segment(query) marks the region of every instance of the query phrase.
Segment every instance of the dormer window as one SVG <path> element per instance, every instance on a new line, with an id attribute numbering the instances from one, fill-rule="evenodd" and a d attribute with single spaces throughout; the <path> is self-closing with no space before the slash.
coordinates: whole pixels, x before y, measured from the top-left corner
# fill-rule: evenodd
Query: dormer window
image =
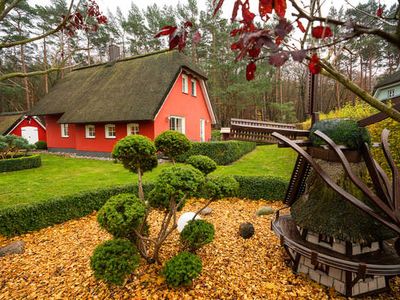
<path id="1" fill-rule="evenodd" d="M 88 138 L 95 138 L 95 125 L 86 125 L 85 128 L 85 137 Z"/>
<path id="2" fill-rule="evenodd" d="M 106 125 L 105 126 L 105 137 L 108 138 L 116 138 L 116 128 L 115 124 L 108 124 Z"/>
<path id="3" fill-rule="evenodd" d="M 182 92 L 188 94 L 188 76 L 184 74 L 182 76 Z"/>
<path id="4" fill-rule="evenodd" d="M 193 79 L 191 81 L 191 96 L 197 97 L 195 96 L 197 96 L 196 85 L 196 81 L 197 80 Z"/>
<path id="5" fill-rule="evenodd" d="M 393 98 L 395 95 L 395 89 L 389 89 L 388 92 L 388 98 Z"/>

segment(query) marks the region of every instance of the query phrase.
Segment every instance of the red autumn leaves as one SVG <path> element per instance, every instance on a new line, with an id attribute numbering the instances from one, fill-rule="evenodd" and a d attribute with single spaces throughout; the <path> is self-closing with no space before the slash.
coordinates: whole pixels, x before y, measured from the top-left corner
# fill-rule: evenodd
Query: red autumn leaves
<path id="1" fill-rule="evenodd" d="M 155 38 L 158 38 L 162 36 L 169 36 L 169 49 L 171 50 L 177 47 L 178 47 L 179 51 L 181 51 L 185 48 L 188 32 L 188 28 L 193 26 L 192 22 L 188 21 L 186 21 L 183 25 L 179 27 L 175 26 L 164 26 L 155 36 Z M 198 43 L 200 41 L 201 37 L 200 32 L 196 31 L 193 36 L 193 41 L 194 43 Z"/>

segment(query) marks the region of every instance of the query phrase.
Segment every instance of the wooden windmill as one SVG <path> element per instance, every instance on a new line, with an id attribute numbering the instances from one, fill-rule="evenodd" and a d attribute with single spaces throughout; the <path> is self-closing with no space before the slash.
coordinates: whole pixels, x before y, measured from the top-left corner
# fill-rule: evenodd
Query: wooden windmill
<path id="1" fill-rule="evenodd" d="M 400 260 L 399 241 L 392 238 L 400 236 L 400 174 L 391 154 L 388 141 L 389 131 L 385 129 L 382 133 L 382 148 L 392 173 L 391 179 L 373 158 L 368 145 L 364 144 L 359 151 L 350 151 L 336 144 L 330 137 L 318 130 L 314 133 L 325 142 L 329 149 L 314 149 L 308 141 L 294 141 L 278 133 L 271 134 L 278 140 L 298 152 L 298 156 L 284 202 L 291 207 L 291 215 L 277 216 L 272 225 L 274 232 L 280 237 L 282 245 L 291 259 L 292 267 L 295 272 L 307 274 L 313 280 L 323 285 L 330 287 L 347 296 L 363 295 L 387 290 L 389 277 L 400 274 Z M 366 126 L 382 120 L 387 117 L 383 112 L 357 122 L 359 126 Z M 314 76 L 310 78 L 310 110 L 313 123 L 318 119 L 314 111 Z M 365 169 L 373 184 L 373 190 L 361 179 L 358 171 L 361 167 Z M 335 170 L 339 166 L 346 179 L 340 183 L 333 172 L 329 171 L 331 164 L 335 164 Z M 400 102 L 394 106 L 400 109 Z M 318 186 L 315 182 L 323 182 Z"/>

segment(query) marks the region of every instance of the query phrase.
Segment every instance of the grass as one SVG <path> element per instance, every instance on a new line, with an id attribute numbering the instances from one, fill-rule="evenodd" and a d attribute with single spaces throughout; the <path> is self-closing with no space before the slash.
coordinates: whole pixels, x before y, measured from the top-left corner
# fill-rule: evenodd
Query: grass
<path id="1" fill-rule="evenodd" d="M 26 170 L 4 173 L 0 173 L 0 208 L 46 200 L 55 196 L 61 196 L 91 189 L 116 185 L 122 185 L 137 182 L 137 175 L 130 172 L 123 168 L 121 164 L 116 164 L 111 161 L 105 161 L 86 159 L 78 159 L 46 154 L 42 154 L 42 167 L 35 169 Z M 219 166 L 213 174 L 234 175 L 266 175 L 282 177 L 289 179 L 292 171 L 296 156 L 293 150 L 286 148 L 279 148 L 274 145 L 256 147 L 254 151 L 244 156 L 236 162 L 228 166 Z M 169 164 L 162 164 L 152 171 L 144 174 L 144 181 L 154 181 L 163 168 L 168 167 Z"/>
<path id="2" fill-rule="evenodd" d="M 211 174 L 216 175 L 242 175 L 265 176 L 272 176 L 290 179 L 297 155 L 295 151 L 290 148 L 278 148 L 277 145 L 267 145 L 263 146 L 259 146 L 253 151 L 247 154 L 233 164 L 226 166 L 220 166 Z"/>

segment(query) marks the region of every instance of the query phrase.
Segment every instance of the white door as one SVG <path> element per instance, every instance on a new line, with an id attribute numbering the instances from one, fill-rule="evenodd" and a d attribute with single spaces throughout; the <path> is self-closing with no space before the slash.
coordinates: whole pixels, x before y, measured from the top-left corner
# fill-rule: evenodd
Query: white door
<path id="1" fill-rule="evenodd" d="M 28 140 L 29 144 L 33 144 L 37 142 L 39 140 L 38 137 L 38 127 L 28 126 L 26 127 L 22 127 L 21 130 L 21 136 L 26 139 Z"/>
<path id="2" fill-rule="evenodd" d="M 200 141 L 203 142 L 205 141 L 205 121 L 204 119 L 200 119 Z"/>

